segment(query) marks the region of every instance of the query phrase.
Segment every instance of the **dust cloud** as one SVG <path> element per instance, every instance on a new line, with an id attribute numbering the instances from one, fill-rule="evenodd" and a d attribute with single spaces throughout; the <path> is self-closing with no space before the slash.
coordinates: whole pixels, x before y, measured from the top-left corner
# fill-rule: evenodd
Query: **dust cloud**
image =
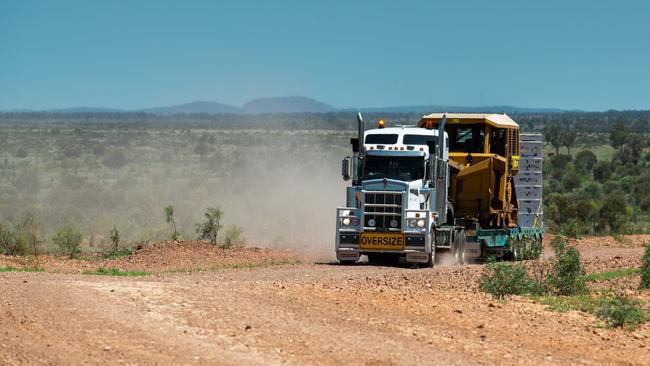
<path id="1" fill-rule="evenodd" d="M 240 225 L 248 246 L 294 249 L 317 260 L 334 259 L 335 208 L 345 203 L 345 185 L 340 176 L 340 160 L 349 154 L 349 138 L 354 133 L 328 130 L 250 130 L 215 128 L 184 128 L 180 123 L 172 127 L 140 126 L 65 125 L 61 126 L 38 125 L 4 128 L 0 136 L 0 222 L 6 227 L 13 227 L 26 210 L 33 212 L 40 222 L 42 238 L 47 246 L 55 232 L 66 223 L 72 223 L 83 232 L 85 245 L 91 250 L 105 248 L 111 243 L 107 235 L 114 225 L 119 230 L 124 245 L 171 238 L 171 226 L 164 220 L 164 208 L 172 204 L 177 228 L 182 239 L 196 239 L 196 225 L 204 220 L 204 213 L 208 207 L 222 207 L 224 226 L 217 237 L 223 240 L 227 226 Z"/>

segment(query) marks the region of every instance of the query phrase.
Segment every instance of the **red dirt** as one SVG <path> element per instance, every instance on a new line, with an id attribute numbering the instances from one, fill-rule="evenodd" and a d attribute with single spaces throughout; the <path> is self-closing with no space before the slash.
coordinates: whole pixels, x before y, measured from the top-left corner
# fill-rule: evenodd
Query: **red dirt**
<path id="1" fill-rule="evenodd" d="M 125 271 L 144 271 L 148 272 L 212 270 L 227 267 L 249 267 L 288 263 L 294 263 L 306 261 L 304 257 L 294 252 L 259 248 L 235 248 L 225 249 L 200 241 L 189 241 L 171 242 L 165 241 L 152 243 L 145 248 L 137 251 L 130 255 L 113 259 L 106 259 L 99 253 L 77 259 L 69 259 L 65 256 L 48 254 L 36 257 L 28 257 L 0 256 L 0 267 L 33 268 L 39 268 L 47 272 L 72 273 L 80 273 L 84 271 L 93 271 L 99 268 L 114 268 Z"/>
<path id="2" fill-rule="evenodd" d="M 338 365 L 343 364 L 387 365 L 400 364 L 472 364 L 538 365 L 599 364 L 647 365 L 650 358 L 650 323 L 633 330 L 601 328 L 596 317 L 579 312 L 557 313 L 522 296 L 499 302 L 478 291 L 477 284 L 483 265 L 452 266 L 417 270 L 364 265 L 350 266 L 306 264 L 245 269 L 223 269 L 199 273 L 170 273 L 134 278 L 43 273 L 0 273 L 0 364 L 298 364 Z M 137 253 L 130 259 L 120 259 L 126 268 L 154 270 L 171 268 L 175 263 L 185 267 L 194 259 L 210 257 L 205 263 L 219 263 L 220 250 L 206 247 L 197 255 L 187 252 L 190 247 L 166 245 L 146 253 Z M 638 262 L 642 248 L 590 248 L 584 245 L 581 249 L 589 271 L 628 266 Z M 223 253 L 224 257 L 237 254 L 275 258 L 265 264 L 285 257 L 274 252 L 242 250 Z M 635 297 L 650 301 L 650 292 L 626 288 Z M 176 261 L 176 254 L 187 259 Z M 52 259 L 63 262 L 75 262 L 65 259 Z"/>

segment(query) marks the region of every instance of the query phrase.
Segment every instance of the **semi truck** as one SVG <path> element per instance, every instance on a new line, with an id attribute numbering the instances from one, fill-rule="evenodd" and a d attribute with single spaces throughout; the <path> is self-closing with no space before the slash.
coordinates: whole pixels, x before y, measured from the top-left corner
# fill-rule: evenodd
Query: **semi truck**
<path id="1" fill-rule="evenodd" d="M 336 254 L 338 261 L 344 264 L 354 264 L 364 255 L 374 264 L 405 262 L 413 265 L 430 267 L 438 263 L 442 254 L 453 262 L 461 264 L 491 257 L 521 259 L 530 254 L 539 255 L 543 239 L 541 193 L 541 134 L 520 135 L 519 125 L 506 114 L 481 114 L 435 113 L 424 115 L 416 125 L 400 125 L 388 127 L 384 120 L 378 120 L 376 128 L 366 130 L 361 113 L 357 117 L 357 136 L 350 139 L 352 154 L 342 160 L 342 178 L 352 183 L 346 189 L 346 206 L 336 208 Z"/>

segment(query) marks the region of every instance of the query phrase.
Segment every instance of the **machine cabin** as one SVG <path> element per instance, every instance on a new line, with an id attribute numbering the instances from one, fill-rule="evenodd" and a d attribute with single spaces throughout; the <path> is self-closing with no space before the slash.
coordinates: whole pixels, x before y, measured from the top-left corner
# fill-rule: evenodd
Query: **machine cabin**
<path id="1" fill-rule="evenodd" d="M 449 138 L 449 157 L 450 175 L 449 200 L 453 208 L 453 218 L 475 221 L 483 228 L 504 228 L 517 226 L 518 203 L 515 192 L 514 179 L 518 169 L 519 153 L 519 125 L 505 114 L 445 114 L 447 118 L 445 129 Z M 435 130 L 443 116 L 442 112 L 423 116 L 417 126 Z"/>

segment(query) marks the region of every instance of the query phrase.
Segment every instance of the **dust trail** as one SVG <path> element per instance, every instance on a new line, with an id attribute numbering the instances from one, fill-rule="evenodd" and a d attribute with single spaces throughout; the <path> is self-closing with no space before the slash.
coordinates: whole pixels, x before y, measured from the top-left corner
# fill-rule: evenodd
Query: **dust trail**
<path id="1" fill-rule="evenodd" d="M 176 223 L 183 239 L 196 239 L 196 225 L 204 220 L 203 214 L 207 207 L 220 207 L 224 210 L 223 225 L 242 225 L 248 245 L 281 248 L 294 248 L 317 259 L 332 259 L 334 251 L 335 208 L 345 202 L 345 184 L 340 177 L 340 160 L 348 153 L 350 132 L 318 130 L 269 130 L 187 129 L 182 124 L 170 127 L 108 126 L 88 124 L 81 126 L 48 126 L 19 127 L 2 130 L 0 152 L 0 222 L 11 228 L 19 220 L 21 213 L 28 209 L 34 212 L 41 223 L 43 240 L 50 241 L 56 230 L 66 223 L 73 223 L 83 231 L 86 245 L 94 249 L 109 246 L 108 233 L 114 225 L 119 229 L 123 243 L 131 244 L 171 238 L 171 226 L 164 221 L 163 208 L 171 204 L 174 208 Z M 225 227 L 218 236 L 223 240 Z"/>

